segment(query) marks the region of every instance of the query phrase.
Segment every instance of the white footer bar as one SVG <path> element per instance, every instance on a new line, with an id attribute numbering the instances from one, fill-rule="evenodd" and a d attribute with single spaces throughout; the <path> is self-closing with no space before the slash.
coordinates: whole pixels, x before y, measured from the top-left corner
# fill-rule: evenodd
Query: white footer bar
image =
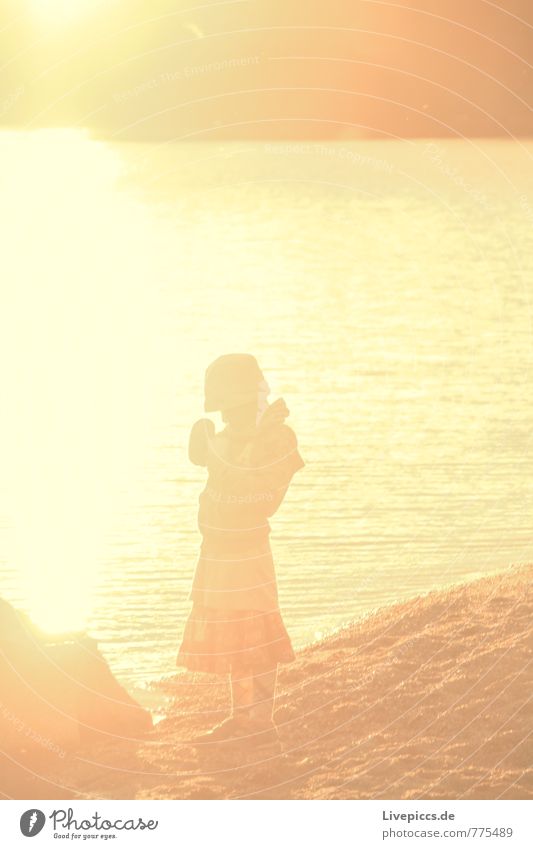
<path id="1" fill-rule="evenodd" d="M 336 849 L 371 849 L 375 847 L 408 847 L 414 849 L 430 847 L 481 847 L 513 849 L 531 849 L 533 838 L 531 801 L 278 801 L 123 801 L 119 800 L 89 801 L 10 801 L 0 801 L 1 845 L 6 847 L 25 846 L 43 847 L 78 844 L 104 846 L 182 847 L 189 849 L 229 846 L 233 849 Z M 35 844 L 27 842 L 35 836 Z"/>

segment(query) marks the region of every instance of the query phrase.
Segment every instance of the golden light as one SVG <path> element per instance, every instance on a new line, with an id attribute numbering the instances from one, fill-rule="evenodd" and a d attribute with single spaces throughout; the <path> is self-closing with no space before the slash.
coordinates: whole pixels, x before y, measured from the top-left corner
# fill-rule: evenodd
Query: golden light
<path id="1" fill-rule="evenodd" d="M 126 195 L 114 192 L 123 167 L 108 146 L 92 142 L 79 130 L 48 130 L 29 134 L 11 133 L 11 145 L 4 139 L 1 175 L 4 201 L 11 214 L 4 224 L 3 263 L 6 270 L 4 306 L 0 315 L 0 382 L 3 388 L 0 511 L 11 518 L 10 561 L 19 572 L 26 608 L 38 625 L 52 632 L 76 630 L 84 627 L 105 556 L 107 535 L 116 530 L 116 514 L 127 508 L 132 483 L 151 443 L 151 428 L 158 411 L 157 381 L 158 365 L 153 339 L 150 251 L 143 257 L 134 245 L 151 246 L 153 229 L 140 208 Z"/>
<path id="2" fill-rule="evenodd" d="M 59 22 L 71 20 L 82 14 L 90 12 L 96 5 L 100 5 L 103 0 L 29 0 L 31 9 L 39 18 L 53 22 Z"/>

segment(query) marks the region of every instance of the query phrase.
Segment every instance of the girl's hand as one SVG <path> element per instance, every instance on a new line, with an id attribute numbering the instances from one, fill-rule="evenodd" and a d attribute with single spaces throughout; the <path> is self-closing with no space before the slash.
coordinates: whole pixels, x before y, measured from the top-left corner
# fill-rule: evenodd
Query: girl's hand
<path id="1" fill-rule="evenodd" d="M 210 441 L 215 437 L 215 424 L 209 419 L 204 418 L 197 421 L 193 426 L 190 433 L 188 450 L 189 458 L 193 464 L 205 467 L 208 463 L 209 445 Z"/>
<path id="2" fill-rule="evenodd" d="M 283 424 L 285 420 L 289 415 L 289 411 L 283 398 L 276 399 L 276 401 L 269 405 L 261 417 L 257 426 L 256 434 L 263 435 L 279 425 Z"/>

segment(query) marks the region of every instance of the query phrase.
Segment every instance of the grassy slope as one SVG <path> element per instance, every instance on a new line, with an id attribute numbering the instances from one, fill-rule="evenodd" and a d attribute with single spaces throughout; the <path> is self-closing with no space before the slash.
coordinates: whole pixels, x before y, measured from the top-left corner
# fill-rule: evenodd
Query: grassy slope
<path id="1" fill-rule="evenodd" d="M 498 798 L 529 798 L 533 795 L 530 735 L 532 722 L 531 622 L 533 609 L 530 586 L 533 567 L 522 567 L 383 609 L 301 652 L 296 662 L 280 671 L 277 716 L 285 754 L 210 746 L 199 753 L 186 741 L 224 716 L 228 700 L 227 683 L 192 675 L 177 676 L 167 687 L 176 699 L 171 713 L 144 741 L 118 742 L 50 764 L 31 764 L 39 775 L 51 778 L 58 786 L 41 782 L 19 773 L 19 782 L 3 788 L 7 795 L 26 794 L 26 798 L 89 796 L 100 798 Z"/>

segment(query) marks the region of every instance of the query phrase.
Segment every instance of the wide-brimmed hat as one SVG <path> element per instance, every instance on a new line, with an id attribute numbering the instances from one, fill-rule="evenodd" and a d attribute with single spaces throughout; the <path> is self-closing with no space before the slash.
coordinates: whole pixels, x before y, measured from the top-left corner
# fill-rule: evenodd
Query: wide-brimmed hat
<path id="1" fill-rule="evenodd" d="M 210 412 L 228 409 L 245 404 L 257 399 L 258 387 L 264 377 L 255 357 L 249 354 L 236 353 L 219 356 L 207 369 L 205 376 L 205 401 L 204 408 L 206 412 Z"/>

